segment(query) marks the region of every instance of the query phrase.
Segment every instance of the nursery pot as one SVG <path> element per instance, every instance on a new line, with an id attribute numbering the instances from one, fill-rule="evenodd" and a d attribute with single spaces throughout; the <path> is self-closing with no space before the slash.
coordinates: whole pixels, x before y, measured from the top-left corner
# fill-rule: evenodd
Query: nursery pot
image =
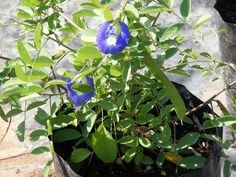
<path id="1" fill-rule="evenodd" d="M 221 148 L 215 143 L 210 143 L 211 147 L 209 149 L 209 155 L 204 167 L 196 170 L 186 170 L 178 176 L 165 176 L 168 177 L 220 177 L 221 170 L 220 157 Z M 55 151 L 54 156 L 54 166 L 55 172 L 57 177 L 122 177 L 127 176 L 127 177 L 129 176 L 123 173 L 122 175 L 116 174 L 108 174 L 104 171 L 104 175 L 99 174 L 99 175 L 94 174 L 90 176 L 83 176 L 74 172 L 77 170 L 73 167 L 70 167 L 68 163 L 65 159 L 63 159 L 61 155 L 62 153 L 60 149 L 60 144 L 58 144 L 54 143 L 54 147 Z M 179 92 L 185 103 L 186 107 L 190 110 L 194 107 L 198 106 L 199 105 L 203 102 L 196 97 L 187 90 L 186 87 L 180 84 L 173 82 L 173 83 Z M 202 123 L 203 121 L 203 113 L 205 112 L 212 113 L 212 111 L 209 106 L 206 105 L 201 109 L 199 111 L 195 112 L 193 116 L 194 116 L 193 122 L 195 123 L 196 121 Z M 216 129 L 211 128 L 213 129 L 208 129 L 212 134 L 216 134 L 222 137 L 222 128 Z M 148 174 L 142 175 L 138 175 L 138 176 L 134 174 L 128 177 L 151 177 L 159 174 L 150 175 Z M 108 164 L 106 164 L 106 168 L 109 168 Z M 192 119 L 191 115 L 188 116 Z M 100 165 L 100 167 L 102 163 L 101 161 Z"/>
<path id="2" fill-rule="evenodd" d="M 236 64 L 236 43 L 235 45 L 236 37 L 236 1 L 234 0 L 217 0 L 217 1 L 214 7 L 215 7 L 217 14 L 216 13 L 217 25 L 217 32 L 223 29 L 226 31 L 218 33 L 219 41 L 221 56 L 222 60 L 226 62 Z M 224 72 L 226 73 L 224 78 L 226 86 L 227 85 L 231 83 L 236 80 L 236 77 L 235 70 L 231 68 L 226 68 L 228 69 Z M 229 98 L 227 102 L 227 107 L 229 108 L 229 112 L 234 113 L 235 113 L 232 100 L 231 98 L 233 98 L 236 92 L 235 91 L 236 87 L 234 84 L 234 86 L 230 88 L 234 88 L 235 89 L 230 89 L 227 93 L 228 98 Z"/>

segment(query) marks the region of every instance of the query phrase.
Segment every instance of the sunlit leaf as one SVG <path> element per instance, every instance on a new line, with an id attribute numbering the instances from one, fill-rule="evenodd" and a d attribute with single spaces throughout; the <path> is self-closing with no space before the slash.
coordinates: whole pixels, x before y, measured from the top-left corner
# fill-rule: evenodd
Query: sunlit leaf
<path id="1" fill-rule="evenodd" d="M 18 140 L 21 142 L 25 141 L 24 140 L 25 132 L 25 121 L 23 121 L 18 125 L 16 133 L 17 135 Z"/>
<path id="2" fill-rule="evenodd" d="M 182 2 L 180 8 L 181 15 L 185 18 L 184 19 L 188 20 L 191 9 L 191 0 L 182 0 Z"/>
<path id="3" fill-rule="evenodd" d="M 41 44 L 42 32 L 42 28 L 43 28 L 41 24 L 42 23 L 38 23 L 35 29 L 35 33 L 33 34 L 35 34 L 34 41 L 36 48 L 39 49 L 41 48 Z"/>
<path id="4" fill-rule="evenodd" d="M 115 161 L 117 154 L 118 149 L 117 148 L 117 144 L 115 140 L 113 139 L 111 135 L 102 124 L 101 124 L 93 135 L 92 138 L 92 145 L 96 155 L 103 161 L 107 163 L 112 163 Z"/>
<path id="5" fill-rule="evenodd" d="M 26 64 L 31 65 L 33 62 L 30 56 L 23 43 L 21 39 L 18 39 L 17 42 L 17 47 L 20 57 L 21 60 Z"/>

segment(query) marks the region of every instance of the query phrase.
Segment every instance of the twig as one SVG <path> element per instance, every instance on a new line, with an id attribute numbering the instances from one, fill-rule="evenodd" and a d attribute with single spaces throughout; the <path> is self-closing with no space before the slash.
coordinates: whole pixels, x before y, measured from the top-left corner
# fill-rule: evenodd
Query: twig
<path id="1" fill-rule="evenodd" d="M 9 123 L 5 132 L 2 138 L 1 137 L 0 143 L 2 143 L 2 142 L 5 138 L 9 130 L 11 124 L 12 118 L 10 118 Z"/>
<path id="2" fill-rule="evenodd" d="M 5 57 L 4 56 L 0 56 L 0 59 L 7 60 L 13 60 L 11 58 Z"/>
<path id="3" fill-rule="evenodd" d="M 56 93 L 50 94 L 44 93 L 44 96 L 57 96 L 62 95 L 68 93 L 66 92 L 62 92 L 60 93 Z"/>
<path id="4" fill-rule="evenodd" d="M 80 31 L 80 28 L 71 20 L 66 16 L 58 9 L 55 7 L 53 7 L 54 12 L 56 12 L 57 13 L 69 23 L 79 31 Z"/>
<path id="5" fill-rule="evenodd" d="M 161 13 L 158 13 L 152 24 L 152 26 L 154 26 Z"/>
<path id="6" fill-rule="evenodd" d="M 21 154 L 12 156 L 0 159 L 0 161 L 8 160 L 11 159 L 23 156 L 30 155 L 30 154 L 33 155 L 30 153 L 23 153 Z"/>
<path id="7" fill-rule="evenodd" d="M 55 39 L 49 35 L 45 33 L 43 33 L 45 36 L 58 44 L 64 47 L 70 51 L 75 53 L 77 51 L 64 44 L 60 41 Z"/>
<path id="8" fill-rule="evenodd" d="M 186 113 L 187 116 L 190 115 L 195 112 L 199 110 L 204 107 L 211 102 L 218 96 L 225 91 L 229 89 L 231 89 L 231 87 L 233 87 L 236 83 L 236 81 L 235 81 L 231 83 L 224 88 L 220 91 L 214 95 L 206 101 L 203 103 L 194 108 Z"/>

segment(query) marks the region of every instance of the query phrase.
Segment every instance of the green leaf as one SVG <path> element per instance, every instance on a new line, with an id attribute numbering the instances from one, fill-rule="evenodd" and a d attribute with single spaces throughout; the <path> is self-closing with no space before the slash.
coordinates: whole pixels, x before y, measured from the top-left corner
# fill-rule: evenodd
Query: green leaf
<path id="1" fill-rule="evenodd" d="M 73 16 L 73 20 L 80 28 L 85 29 L 86 27 L 84 22 L 78 14 L 75 13 L 71 16 Z"/>
<path id="2" fill-rule="evenodd" d="M 83 94 L 92 92 L 94 89 L 88 85 L 87 84 L 83 84 L 79 83 L 80 84 L 76 84 L 72 85 L 72 89 L 80 94 Z"/>
<path id="3" fill-rule="evenodd" d="M 137 149 L 138 148 L 134 147 L 129 149 L 125 152 L 124 158 L 125 162 L 129 163 L 134 157 L 136 155 L 136 151 Z"/>
<path id="4" fill-rule="evenodd" d="M 33 84 L 31 85 L 32 84 L 29 85 L 25 88 L 20 88 L 19 90 L 19 94 L 20 92 L 21 96 L 25 96 L 35 93 L 42 91 L 42 87 L 38 84 Z M 27 98 L 30 99 L 30 98 L 31 97 Z"/>
<path id="5" fill-rule="evenodd" d="M 96 43 L 96 35 L 97 31 L 93 29 L 87 29 L 82 31 L 81 39 L 82 41 L 87 42 Z"/>
<path id="6" fill-rule="evenodd" d="M 51 160 L 50 159 L 44 167 L 43 170 L 43 177 L 48 177 L 49 175 L 49 173 L 51 169 L 52 163 L 54 161 Z"/>
<path id="7" fill-rule="evenodd" d="M 65 141 L 74 140 L 80 138 L 81 136 L 80 131 L 79 133 L 76 129 L 66 128 L 64 129 L 63 129 L 56 131 L 53 135 L 53 141 L 57 143 L 63 142 Z"/>
<path id="8" fill-rule="evenodd" d="M 164 0 L 165 4 L 170 8 L 172 8 L 175 0 Z"/>
<path id="9" fill-rule="evenodd" d="M 47 124 L 46 125 L 47 120 L 49 117 L 47 113 L 46 113 L 44 109 L 40 108 L 38 108 L 38 110 L 36 114 L 34 120 L 35 118 L 35 121 L 42 125 L 46 126 Z"/>
<path id="10" fill-rule="evenodd" d="M 32 70 L 32 73 L 31 71 L 27 71 L 25 74 L 30 77 L 28 77 L 29 79 L 29 81 L 34 81 L 43 79 L 48 76 L 47 75 L 45 72 L 44 72 L 40 70 Z"/>
<path id="11" fill-rule="evenodd" d="M 45 104 L 46 104 L 46 100 L 44 101 L 38 101 L 34 102 L 29 105 L 28 106 L 26 110 L 28 111 L 35 108 L 39 107 Z"/>
<path id="12" fill-rule="evenodd" d="M 98 15 L 91 10 L 89 9 L 83 9 L 79 11 L 74 14 L 75 15 L 80 17 L 91 16 L 96 16 Z"/>
<path id="13" fill-rule="evenodd" d="M 1 19 L 0 22 L 0 27 L 4 25 L 4 23 Z"/>
<path id="14" fill-rule="evenodd" d="M 86 123 L 86 130 L 89 134 L 90 133 L 92 129 L 97 118 L 97 114 L 93 113 L 92 113 Z"/>
<path id="15" fill-rule="evenodd" d="M 37 0 L 21 0 L 21 4 L 24 6 L 29 7 L 31 8 L 36 6 L 40 4 L 41 3 Z"/>
<path id="16" fill-rule="evenodd" d="M 5 113 L 1 106 L 0 107 L 0 116 L 4 121 L 8 122 L 7 118 L 6 117 Z"/>
<path id="17" fill-rule="evenodd" d="M 75 163 L 78 163 L 84 160 L 90 156 L 91 154 L 91 153 L 88 149 L 84 148 L 77 148 L 79 149 L 74 149 L 72 152 L 71 156 L 71 160 Z"/>
<path id="18" fill-rule="evenodd" d="M 183 76 L 186 77 L 191 77 L 192 75 L 184 70 L 178 69 L 172 69 L 167 72 L 173 73 L 177 75 Z"/>
<path id="19" fill-rule="evenodd" d="M 17 42 L 17 46 L 18 52 L 20 56 L 20 58 L 23 62 L 24 63 L 28 65 L 32 65 L 33 62 L 30 56 L 23 43 L 21 39 L 18 39 Z"/>
<path id="20" fill-rule="evenodd" d="M 170 11 L 170 9 L 166 7 L 154 6 L 149 6 L 143 9 L 139 12 L 140 15 L 149 14 L 159 13 L 164 12 Z"/>
<path id="21" fill-rule="evenodd" d="M 132 76 L 131 72 L 132 68 L 131 69 L 131 64 L 129 61 L 122 69 L 122 78 L 124 82 L 126 82 L 130 80 L 131 78 L 131 74 Z"/>
<path id="22" fill-rule="evenodd" d="M 28 80 L 25 73 L 24 73 L 18 63 L 15 65 L 15 72 L 17 77 L 21 80 L 25 82 L 29 81 Z"/>
<path id="23" fill-rule="evenodd" d="M 19 89 L 21 89 L 21 87 L 15 86 L 16 87 L 11 87 L 4 90 L 1 94 L 3 96 L 7 97 L 12 96 L 19 95 Z"/>
<path id="24" fill-rule="evenodd" d="M 33 150 L 32 150 L 31 154 L 32 154 L 36 155 L 41 154 L 45 152 L 49 152 L 50 151 L 48 147 L 44 146 L 39 146 L 41 147 L 38 147 Z"/>
<path id="25" fill-rule="evenodd" d="M 106 5 L 104 9 L 104 14 L 103 12 L 104 18 L 106 21 L 113 21 L 113 18 L 111 10 L 109 6 L 110 5 Z"/>
<path id="26" fill-rule="evenodd" d="M 25 141 L 24 140 L 25 132 L 25 121 L 23 121 L 18 125 L 16 133 L 17 135 L 18 140 L 21 142 Z"/>
<path id="27" fill-rule="evenodd" d="M 160 39 L 160 43 L 161 42 L 165 41 L 173 37 L 184 25 L 185 24 L 177 23 L 179 24 L 175 24 L 166 29 L 162 35 Z"/>
<path id="28" fill-rule="evenodd" d="M 191 169 L 195 169 L 204 167 L 206 162 L 206 158 L 205 158 L 201 156 L 188 156 L 190 157 L 186 157 L 180 162 L 179 166 L 183 167 L 181 168 Z"/>
<path id="29" fill-rule="evenodd" d="M 164 163 L 165 159 L 165 154 L 163 152 L 159 152 L 161 153 L 158 153 L 156 160 L 156 162 L 157 166 L 161 168 L 163 163 Z"/>
<path id="30" fill-rule="evenodd" d="M 36 58 L 34 63 L 33 66 L 34 68 L 49 67 L 53 65 L 54 63 L 55 62 L 51 59 L 45 56 L 40 56 Z"/>
<path id="31" fill-rule="evenodd" d="M 157 65 L 148 52 L 145 52 L 144 55 L 145 56 L 142 60 L 144 64 L 148 67 L 157 80 L 160 80 L 164 87 L 165 91 L 169 97 L 171 101 L 179 119 L 182 120 L 186 117 L 185 116 L 186 108 L 182 98 L 179 93 L 175 87 L 161 69 L 159 65 Z"/>
<path id="32" fill-rule="evenodd" d="M 18 18 L 27 19 L 31 19 L 32 18 L 31 14 L 30 14 L 27 12 L 21 9 L 17 9 L 17 16 Z"/>
<path id="33" fill-rule="evenodd" d="M 35 33 L 33 34 L 35 34 L 34 38 L 34 42 L 37 49 L 41 49 L 41 45 L 42 33 L 42 28 L 43 28 L 41 23 L 38 23 L 35 29 Z"/>
<path id="34" fill-rule="evenodd" d="M 151 148 L 152 146 L 152 144 L 150 140 L 146 138 L 141 136 L 142 137 L 138 137 L 140 138 L 138 139 L 141 146 L 145 147 L 146 148 Z"/>
<path id="35" fill-rule="evenodd" d="M 62 128 L 74 123 L 75 118 L 71 116 L 67 115 L 60 115 L 52 119 L 52 124 L 54 129 Z"/>
<path id="36" fill-rule="evenodd" d="M 165 58 L 166 60 L 170 58 L 176 54 L 178 50 L 177 48 L 172 48 L 168 49 L 165 53 L 167 54 L 165 54 Z"/>
<path id="37" fill-rule="evenodd" d="M 236 122 L 236 116 L 234 115 L 226 115 L 224 116 L 223 116 L 217 119 L 209 120 L 204 121 L 203 126 L 203 128 L 208 129 L 208 128 L 217 127 L 229 126 L 235 124 Z"/>
<path id="38" fill-rule="evenodd" d="M 192 145 L 196 143 L 200 136 L 200 134 L 196 132 L 190 132 L 192 133 L 188 133 L 181 138 L 178 142 L 176 146 L 177 151 L 178 150 L 183 149 Z"/>
<path id="39" fill-rule="evenodd" d="M 15 116 L 23 112 L 22 110 L 17 108 L 18 109 L 12 109 L 5 115 L 5 119 Z"/>
<path id="40" fill-rule="evenodd" d="M 196 29 L 198 28 L 206 22 L 211 18 L 211 15 L 210 14 L 206 14 L 202 16 L 201 16 L 196 24 L 195 24 L 193 28 Z"/>
<path id="41" fill-rule="evenodd" d="M 20 85 L 25 84 L 25 82 L 16 77 L 14 78 L 12 78 L 6 81 L 2 86 L 2 88 L 4 88 L 16 86 Z"/>
<path id="42" fill-rule="evenodd" d="M 223 116 L 218 119 L 217 119 L 220 123 L 220 125 L 225 126 L 229 126 L 236 123 L 236 115 L 225 115 Z"/>
<path id="43" fill-rule="evenodd" d="M 85 76 L 93 72 L 96 68 L 90 67 L 86 68 L 85 69 L 80 71 L 80 73 L 75 76 L 71 81 L 71 83 L 72 83 Z"/>
<path id="44" fill-rule="evenodd" d="M 101 58 L 102 56 L 102 55 L 96 47 L 90 46 L 84 46 L 86 47 L 82 47 L 78 50 L 77 55 L 77 56 L 76 60 L 80 60 L 93 59 Z"/>
<path id="45" fill-rule="evenodd" d="M 112 163 L 116 160 L 117 154 L 118 148 L 117 150 L 117 145 L 116 141 L 112 138 L 111 134 L 107 131 L 105 127 L 101 124 L 96 131 L 92 136 L 92 146 L 94 150 L 96 155 L 103 161 L 106 163 Z"/>
<path id="46" fill-rule="evenodd" d="M 214 119 L 212 120 L 208 120 L 204 121 L 202 127 L 205 129 L 207 129 L 215 127 L 220 127 L 224 125 L 220 124 L 220 122 L 218 120 Z"/>
<path id="47" fill-rule="evenodd" d="M 137 138 L 129 135 L 127 136 L 123 136 L 119 141 L 119 143 L 125 145 L 133 147 L 131 146 L 136 145 Z"/>
<path id="48" fill-rule="evenodd" d="M 47 137 L 48 135 L 47 131 L 45 130 L 36 130 L 32 132 L 31 131 L 30 137 L 30 141 L 35 141 L 39 140 L 41 136 L 43 137 Z"/>
<path id="49" fill-rule="evenodd" d="M 138 19 L 139 17 L 139 11 L 134 7 L 135 6 L 131 4 L 127 4 L 125 10 L 126 15 L 131 18 L 134 19 Z"/>
<path id="50" fill-rule="evenodd" d="M 102 8 L 103 6 L 103 4 L 98 0 L 91 0 L 92 4 L 96 6 L 98 8 Z M 106 4 L 106 2 L 107 0 L 105 2 Z M 109 3 L 109 0 L 108 1 Z M 103 2 L 103 3 L 104 3 L 104 2 Z"/>
<path id="51" fill-rule="evenodd" d="M 108 100 L 102 100 L 99 104 L 104 110 L 108 111 L 112 111 L 117 110 L 117 106 L 112 102 Z"/>
<path id="52" fill-rule="evenodd" d="M 162 130 L 162 139 L 163 143 L 169 142 L 167 141 L 171 138 L 171 134 L 172 132 L 170 127 L 169 124 L 165 124 L 165 125 Z"/>
<path id="53" fill-rule="evenodd" d="M 152 165 L 154 162 L 152 158 L 148 156 L 146 156 L 144 155 L 141 161 L 142 164 L 147 165 Z"/>
<path id="54" fill-rule="evenodd" d="M 148 113 L 151 109 L 152 110 L 155 104 L 153 101 L 150 101 L 148 102 L 143 105 L 142 106 L 140 112 L 141 115 L 144 114 Z"/>
<path id="55" fill-rule="evenodd" d="M 147 124 L 149 122 L 154 121 L 152 120 L 156 119 L 154 115 L 149 113 L 145 114 L 143 114 L 139 116 L 138 115 L 138 119 L 137 123 L 141 125 Z"/>
<path id="56" fill-rule="evenodd" d="M 191 0 L 182 0 L 182 2 L 180 6 L 180 10 L 181 14 L 187 22 L 191 9 Z"/>
<path id="57" fill-rule="evenodd" d="M 46 87 L 58 85 L 65 85 L 68 83 L 62 80 L 56 79 L 54 80 L 49 81 L 46 85 Z"/>
<path id="58" fill-rule="evenodd" d="M 131 127 L 135 124 L 135 121 L 132 119 L 130 119 L 126 118 L 126 119 L 119 121 L 117 127 L 118 129 L 123 130 L 127 129 Z"/>
<path id="59" fill-rule="evenodd" d="M 232 172 L 231 166 L 232 168 L 232 163 L 228 160 L 226 159 L 224 162 L 223 171 L 224 177 L 230 177 Z"/>
<path id="60" fill-rule="evenodd" d="M 118 66 L 114 65 L 112 65 L 110 69 L 110 74 L 115 77 L 118 77 L 122 75 L 122 71 L 121 70 Z"/>

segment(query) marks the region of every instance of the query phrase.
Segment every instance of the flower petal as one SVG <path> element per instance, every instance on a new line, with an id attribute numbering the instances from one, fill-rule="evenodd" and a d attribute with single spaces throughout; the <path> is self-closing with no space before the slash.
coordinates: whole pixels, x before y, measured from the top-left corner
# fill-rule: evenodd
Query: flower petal
<path id="1" fill-rule="evenodd" d="M 111 21 L 107 22 L 105 22 L 98 30 L 96 38 L 97 42 L 97 45 L 100 51 L 105 54 L 116 54 L 122 51 L 128 44 L 130 36 L 130 33 L 127 25 L 123 22 L 119 22 L 120 26 L 120 30 L 119 34 L 116 34 L 116 25 Z M 114 42 L 114 38 L 115 36 L 115 40 Z"/>
<path id="2" fill-rule="evenodd" d="M 71 79 L 67 79 L 67 83 L 66 88 L 68 92 L 68 96 L 72 101 L 74 104 L 78 106 L 83 104 L 85 103 L 94 96 L 95 92 L 94 91 L 87 93 L 79 95 L 81 94 L 79 94 L 71 88 L 74 83 L 70 83 Z M 87 83 L 90 87 L 94 88 L 93 78 L 88 76 L 86 76 Z M 81 79 L 80 84 L 82 81 Z"/>

